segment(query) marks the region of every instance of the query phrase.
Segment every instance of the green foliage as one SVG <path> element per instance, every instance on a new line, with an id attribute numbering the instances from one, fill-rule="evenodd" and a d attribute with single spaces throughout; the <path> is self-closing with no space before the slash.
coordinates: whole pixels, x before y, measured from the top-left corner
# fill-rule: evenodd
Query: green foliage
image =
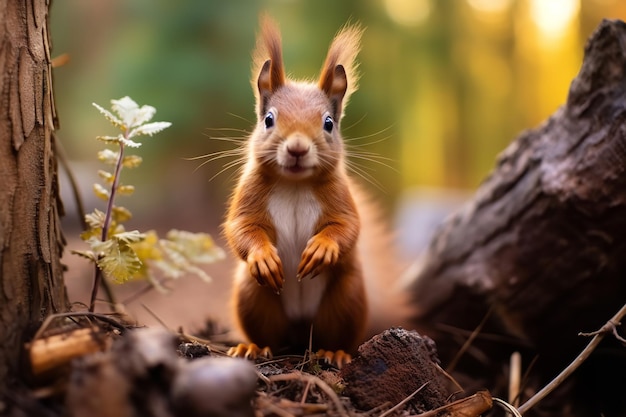
<path id="1" fill-rule="evenodd" d="M 136 168 L 141 164 L 142 158 L 136 155 L 124 155 L 125 147 L 138 148 L 143 144 L 135 138 L 142 136 L 151 136 L 171 126 L 170 122 L 149 122 L 157 111 L 154 107 L 145 105 L 140 108 L 129 96 L 116 100 L 112 100 L 111 112 L 96 104 L 93 104 L 112 125 L 120 129 L 118 136 L 98 136 L 97 139 L 110 146 L 117 146 L 117 151 L 107 148 L 98 152 L 98 159 L 106 165 L 113 166 L 113 171 L 99 170 L 98 174 L 103 183 L 95 183 L 92 190 L 96 196 L 107 202 L 107 212 L 96 209 L 85 217 L 87 228 L 81 235 L 82 239 L 89 244 L 91 251 L 74 251 L 79 255 L 91 260 L 106 277 L 115 282 L 122 283 L 132 279 L 146 279 L 158 289 L 164 289 L 152 270 L 158 270 L 165 279 L 176 279 L 188 273 L 195 274 L 207 282 L 211 279 L 196 265 L 214 262 L 224 257 L 224 251 L 217 246 L 209 234 L 173 230 L 167 233 L 166 239 L 160 239 L 155 231 L 144 233 L 135 230 L 127 232 L 123 224 L 133 216 L 128 209 L 114 205 L 116 195 L 133 195 L 134 186 L 120 183 L 120 175 L 122 168 Z"/>
<path id="2" fill-rule="evenodd" d="M 143 240 L 132 245 L 135 252 L 142 261 L 142 266 L 136 273 L 135 278 L 147 278 L 158 290 L 163 290 L 155 276 L 153 270 L 159 271 L 165 278 L 176 279 L 186 274 L 194 274 L 206 282 L 210 282 L 210 277 L 201 269 L 195 265 L 211 263 L 224 258 L 224 251 L 215 244 L 211 236 L 204 233 L 191 233 L 186 231 L 170 230 L 164 239 L 159 238 L 155 231 L 150 231 L 145 234 Z"/>
<path id="3" fill-rule="evenodd" d="M 131 243 L 136 243 L 144 240 L 145 236 L 136 230 L 129 232 L 122 232 L 112 235 L 105 242 L 93 237 L 87 241 L 95 253 L 99 254 L 97 261 L 97 266 L 104 272 L 106 276 L 112 277 L 117 282 L 122 283 L 130 279 L 140 270 L 142 263 L 134 249 L 132 248 Z"/>

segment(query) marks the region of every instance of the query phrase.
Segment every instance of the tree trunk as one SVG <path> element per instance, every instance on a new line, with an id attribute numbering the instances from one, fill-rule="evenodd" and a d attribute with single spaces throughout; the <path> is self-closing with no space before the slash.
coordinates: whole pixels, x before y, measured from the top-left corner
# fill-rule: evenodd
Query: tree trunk
<path id="1" fill-rule="evenodd" d="M 0 373 L 0 392 L 4 391 L 18 372 L 21 348 L 24 340 L 46 315 L 67 309 L 60 259 L 64 244 L 59 222 L 62 206 L 59 198 L 54 133 L 56 121 L 52 87 L 48 29 L 48 0 L 1 0 L 0 5 L 0 143 Z"/>
<path id="2" fill-rule="evenodd" d="M 524 133 L 503 152 L 493 173 L 482 185 L 471 202 L 442 225 L 425 256 L 412 277 L 411 292 L 418 311 L 414 323 L 435 340 L 443 362 L 451 361 L 471 332 L 485 319 L 479 335 L 456 368 L 480 376 L 489 365 L 492 370 L 490 385 L 507 365 L 510 351 L 519 350 L 529 353 L 526 365 L 535 355 L 540 359 L 530 371 L 543 384 L 569 363 L 589 340 L 577 334 L 598 329 L 626 302 L 626 24 L 620 21 L 604 21 L 587 43 L 582 69 L 571 85 L 567 103 L 538 128 Z M 611 410 L 624 409 L 623 392 L 610 399 L 594 394 L 602 382 L 607 389 L 615 389 L 611 375 L 622 373 L 621 384 L 626 380 L 626 349 L 616 345 L 604 347 L 603 355 L 585 375 L 588 383 L 582 395 L 569 395 L 569 400 L 587 400 L 588 415 L 612 415 Z M 589 377 L 589 372 L 597 372 L 600 381 Z"/>

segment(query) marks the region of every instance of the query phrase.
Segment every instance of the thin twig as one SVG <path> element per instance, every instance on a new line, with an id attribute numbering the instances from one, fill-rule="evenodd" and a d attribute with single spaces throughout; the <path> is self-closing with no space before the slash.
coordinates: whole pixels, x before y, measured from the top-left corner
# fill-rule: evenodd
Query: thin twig
<path id="1" fill-rule="evenodd" d="M 269 378 L 255 368 L 255 372 L 257 373 L 257 377 L 262 381 L 268 386 L 272 383 L 271 382 Z"/>
<path id="2" fill-rule="evenodd" d="M 64 313 L 59 313 L 53 314 L 47 317 L 46 318 L 34 336 L 33 335 L 33 340 L 36 340 L 42 336 L 42 335 L 47 329 L 53 321 L 60 318 L 79 317 L 94 318 L 102 321 L 107 323 L 114 327 L 123 332 L 126 329 L 124 325 L 110 317 L 105 315 L 91 312 L 66 312 Z"/>
<path id="3" fill-rule="evenodd" d="M 494 309 L 493 304 L 486 313 L 476 328 L 474 329 L 469 337 L 446 368 L 446 372 L 451 373 L 454 369 L 460 359 L 463 355 L 469 348 L 479 334 L 482 330 L 488 319 L 491 315 Z"/>
<path id="4" fill-rule="evenodd" d="M 620 336 L 617 330 L 617 327 L 622 323 L 618 322 L 609 321 L 607 324 L 610 328 L 615 338 L 619 341 L 623 343 L 626 343 L 626 339 Z M 598 330 L 593 332 L 584 333 L 582 332 L 578 334 L 581 336 L 594 336 L 600 333 L 604 333 L 608 332 L 606 326 L 603 326 L 602 328 Z"/>
<path id="5" fill-rule="evenodd" d="M 147 284 L 144 288 L 140 289 L 134 293 L 130 295 L 125 299 L 122 302 L 123 305 L 127 305 L 135 301 L 155 288 L 152 284 Z"/>
<path id="6" fill-rule="evenodd" d="M 264 397 L 257 397 L 257 401 L 262 407 L 267 409 L 276 415 L 280 417 L 295 417 L 295 415 L 281 408 L 276 405 L 268 398 L 263 396 Z"/>
<path id="7" fill-rule="evenodd" d="M 509 375 L 509 392 L 508 399 L 509 403 L 515 406 L 519 406 L 519 394 L 521 390 L 521 375 L 522 371 L 521 354 L 517 351 L 512 353 L 510 358 Z"/>
<path id="8" fill-rule="evenodd" d="M 310 389 L 310 387 L 312 383 L 309 379 L 302 394 L 302 398 L 300 402 L 301 404 L 305 404 L 307 399 L 308 393 Z"/>
<path id="9" fill-rule="evenodd" d="M 459 392 L 463 392 L 464 390 L 462 386 L 447 372 L 440 365 L 435 363 L 435 369 L 436 371 L 441 373 L 444 377 L 450 381 L 458 391 Z"/>
<path id="10" fill-rule="evenodd" d="M 522 380 L 520 386 L 520 390 L 518 394 L 517 404 L 515 405 L 519 406 L 519 402 L 523 391 L 528 385 L 532 374 L 539 359 L 539 355 L 535 355 L 526 369 L 522 377 Z"/>
<path id="11" fill-rule="evenodd" d="M 71 189 L 82 230 L 87 230 L 88 228 L 85 217 L 86 213 L 84 207 L 83 200 L 75 177 L 69 165 L 64 147 L 61 141 L 57 141 L 56 146 L 57 156 L 58 160 L 63 168 L 70 184 L 70 189 Z"/>
<path id="12" fill-rule="evenodd" d="M 284 381 L 299 380 L 305 382 L 311 381 L 329 397 L 335 406 L 340 416 L 345 417 L 349 417 L 347 411 L 334 390 L 325 382 L 319 378 L 313 375 L 299 372 L 300 371 L 294 371 L 293 373 L 274 375 L 268 378 L 273 382 Z"/>
<path id="13" fill-rule="evenodd" d="M 155 313 L 155 312 L 146 305 L 142 303 L 141 306 L 143 308 L 165 329 L 171 331 L 173 330 Z"/>
<path id="14" fill-rule="evenodd" d="M 387 401 L 370 410 L 361 414 L 358 415 L 360 416 L 379 416 L 379 413 L 384 409 L 386 409 L 391 406 L 390 402 Z"/>
<path id="15" fill-rule="evenodd" d="M 444 415 L 457 416 L 477 416 L 481 415 L 486 411 L 492 408 L 492 397 L 488 391 L 479 391 L 473 395 L 425 412 L 414 416 L 417 417 L 438 417 Z"/>
<path id="16" fill-rule="evenodd" d="M 506 411 L 510 414 L 516 417 L 522 417 L 518 409 L 517 409 L 512 405 L 498 398 L 493 397 L 492 399 L 493 403 L 497 404 Z"/>
<path id="17" fill-rule="evenodd" d="M 595 335 L 582 352 L 556 377 L 548 384 L 517 409 L 523 415 L 538 403 L 556 388 L 578 368 L 591 354 L 600 343 L 606 334 L 615 326 L 614 323 L 618 323 L 626 314 L 626 303 L 621 308 Z"/>
<path id="18" fill-rule="evenodd" d="M 428 385 L 430 381 L 427 381 L 418 388 L 412 393 L 393 407 L 380 415 L 379 417 L 385 417 L 400 409 L 405 404 L 409 401 L 418 393 Z"/>

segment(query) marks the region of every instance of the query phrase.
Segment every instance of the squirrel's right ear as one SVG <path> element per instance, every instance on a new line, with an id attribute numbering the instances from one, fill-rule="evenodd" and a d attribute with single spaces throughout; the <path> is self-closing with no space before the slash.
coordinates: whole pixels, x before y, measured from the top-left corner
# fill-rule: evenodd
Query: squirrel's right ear
<path id="1" fill-rule="evenodd" d="M 256 50 L 254 54 L 253 87 L 254 87 L 257 101 L 257 115 L 262 119 L 267 111 L 267 104 L 272 94 L 280 87 L 285 84 L 285 74 L 282 56 L 282 47 L 280 33 L 276 24 L 269 17 L 265 16 L 261 20 L 261 32 L 257 39 L 257 43 Z"/>

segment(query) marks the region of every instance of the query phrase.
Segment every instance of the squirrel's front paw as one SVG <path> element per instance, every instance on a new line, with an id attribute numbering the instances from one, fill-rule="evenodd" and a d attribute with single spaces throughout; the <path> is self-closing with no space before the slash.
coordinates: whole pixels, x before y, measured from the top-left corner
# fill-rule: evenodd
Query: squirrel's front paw
<path id="1" fill-rule="evenodd" d="M 256 279 L 259 284 L 269 286 L 274 292 L 278 294 L 282 288 L 284 282 L 282 265 L 276 248 L 271 245 L 250 252 L 247 259 L 247 262 L 251 276 Z"/>
<path id="2" fill-rule="evenodd" d="M 302 255 L 298 269 L 297 278 L 300 280 L 308 276 L 314 277 L 315 275 L 319 274 L 324 267 L 335 264 L 337 262 L 339 255 L 339 245 L 333 240 L 319 235 L 315 235 L 310 239 Z"/>

